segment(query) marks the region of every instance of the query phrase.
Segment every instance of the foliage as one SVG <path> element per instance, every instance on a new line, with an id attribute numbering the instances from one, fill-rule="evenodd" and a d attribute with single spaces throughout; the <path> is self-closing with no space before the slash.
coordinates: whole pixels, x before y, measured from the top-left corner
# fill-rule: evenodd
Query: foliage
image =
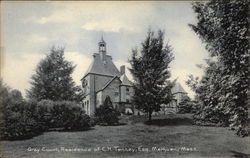
<path id="1" fill-rule="evenodd" d="M 188 96 L 185 96 L 178 105 L 177 110 L 178 108 L 178 113 L 195 113 L 197 109 L 197 102 L 196 104 L 194 100 L 193 102 Z"/>
<path id="2" fill-rule="evenodd" d="M 40 120 L 46 125 L 51 128 L 63 128 L 66 130 L 83 130 L 87 129 L 91 127 L 90 118 L 89 116 L 85 114 L 85 112 L 77 103 L 69 101 L 59 101 L 55 102 L 50 100 L 43 100 L 38 103 L 38 119 Z"/>
<path id="3" fill-rule="evenodd" d="M 153 111 L 160 111 L 160 105 L 169 103 L 171 99 L 171 89 L 173 85 L 168 79 L 170 78 L 170 73 L 168 69 L 170 63 L 173 59 L 172 48 L 167 43 L 164 47 L 164 34 L 160 29 L 157 36 L 154 35 L 155 32 L 149 31 L 145 40 L 142 44 L 142 49 L 140 50 L 140 54 L 138 54 L 138 50 L 134 49 L 132 52 L 132 58 L 130 59 L 130 63 L 132 68 L 130 70 L 132 74 L 135 81 L 134 84 L 135 93 L 133 99 L 133 103 L 136 107 L 136 108 L 144 111 L 148 113 L 149 121 L 151 120 L 151 115 Z"/>
<path id="4" fill-rule="evenodd" d="M 190 25 L 192 28 L 206 44 L 206 48 L 209 52 L 211 57 L 207 62 L 207 66 L 204 68 L 205 74 L 199 81 L 191 77 L 188 83 L 195 91 L 201 104 L 200 110 L 196 115 L 197 120 L 201 120 L 205 122 L 210 122 L 230 127 L 237 130 L 236 134 L 243 136 L 247 135 L 246 126 L 247 128 L 247 92 L 249 89 L 249 55 L 248 51 L 249 45 L 249 37 L 248 33 L 249 23 L 248 15 L 249 9 L 249 2 L 245 0 L 241 1 L 231 0 L 233 1 L 224 1 L 213 0 L 204 3 L 198 2 L 193 4 L 193 8 L 197 16 L 198 21 L 196 25 Z M 198 81 L 197 85 L 194 84 Z"/>
<path id="5" fill-rule="evenodd" d="M 80 87 L 75 85 L 75 83 L 72 78 L 71 75 L 73 72 L 75 67 L 72 63 L 65 60 L 64 55 L 64 49 L 62 48 L 57 49 L 54 47 L 52 47 L 49 54 L 47 55 L 45 59 L 41 60 L 36 69 L 36 73 L 32 77 L 32 83 L 31 81 L 32 86 L 30 90 L 28 92 L 28 97 L 31 99 L 35 99 L 39 101 L 45 99 L 51 100 L 54 101 L 58 101 L 67 100 L 79 102 L 82 101 L 83 93 Z"/>
<path id="6" fill-rule="evenodd" d="M 41 126 L 36 120 L 33 116 L 33 112 L 26 102 L 24 100 L 21 93 L 17 90 L 12 90 L 3 85 L 2 80 L 0 84 L 1 102 L 1 122 L 0 137 L 3 139 L 22 139 L 31 137 L 37 135 L 42 132 L 42 130 Z"/>
<path id="7" fill-rule="evenodd" d="M 113 107 L 111 100 L 109 96 L 107 96 L 104 102 L 104 104 L 97 108 L 95 112 L 96 122 L 97 124 L 104 125 L 115 125 L 119 123 L 119 118 L 117 117 L 121 114 Z"/>
<path id="8" fill-rule="evenodd" d="M 34 100 L 25 101 L 22 96 L 21 92 L 17 90 L 12 90 L 2 83 L 1 79 L 0 81 L 0 118 L 0 139 L 6 139 L 13 140 L 30 138 L 34 136 L 38 135 L 45 131 L 49 128 L 61 127 L 67 130 L 83 130 L 87 129 L 92 126 L 90 117 L 87 115 L 77 103 L 69 101 L 60 101 L 54 102 L 50 100 L 42 100 L 38 102 Z"/>

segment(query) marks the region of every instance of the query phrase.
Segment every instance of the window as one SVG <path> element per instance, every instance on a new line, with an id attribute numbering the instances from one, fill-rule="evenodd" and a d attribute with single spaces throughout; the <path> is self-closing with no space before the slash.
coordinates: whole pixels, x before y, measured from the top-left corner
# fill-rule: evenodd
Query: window
<path id="1" fill-rule="evenodd" d="M 85 87 L 89 84 L 88 83 L 86 79 L 85 78 L 82 82 L 82 86 Z"/>
<path id="2" fill-rule="evenodd" d="M 126 87 L 126 91 L 129 92 L 129 87 Z"/>
<path id="3" fill-rule="evenodd" d="M 82 82 L 83 92 L 86 93 L 87 92 L 88 82 L 85 78 Z"/>
<path id="4" fill-rule="evenodd" d="M 117 92 L 115 92 L 115 96 L 118 96 L 120 94 Z"/>

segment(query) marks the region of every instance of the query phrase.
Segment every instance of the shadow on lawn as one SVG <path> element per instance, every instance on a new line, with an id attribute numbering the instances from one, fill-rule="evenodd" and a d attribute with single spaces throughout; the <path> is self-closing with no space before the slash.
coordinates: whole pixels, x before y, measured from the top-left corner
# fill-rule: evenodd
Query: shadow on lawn
<path id="1" fill-rule="evenodd" d="M 96 128 L 92 127 L 89 127 L 91 128 L 80 129 L 82 130 L 72 129 L 68 129 L 54 130 L 50 130 L 52 131 L 65 132 L 80 132 L 93 130 Z"/>
<path id="2" fill-rule="evenodd" d="M 127 125 L 127 123 L 121 122 L 118 123 L 109 125 L 107 124 L 98 124 L 96 125 L 105 126 L 122 126 Z"/>
<path id="3" fill-rule="evenodd" d="M 150 121 L 152 122 L 147 121 L 143 123 L 147 125 L 163 126 L 171 126 L 186 125 L 193 125 L 193 123 L 192 119 L 188 118 L 166 118 L 164 119 L 154 119 Z"/>
<path id="4" fill-rule="evenodd" d="M 240 153 L 242 152 L 232 151 L 233 150 L 229 151 L 234 154 L 232 155 L 236 158 L 249 158 L 250 156 L 250 154 Z"/>

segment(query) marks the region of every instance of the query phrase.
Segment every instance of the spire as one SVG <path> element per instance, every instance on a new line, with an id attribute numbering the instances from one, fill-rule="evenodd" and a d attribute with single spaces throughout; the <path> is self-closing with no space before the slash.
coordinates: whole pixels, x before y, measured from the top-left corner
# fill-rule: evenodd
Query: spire
<path id="1" fill-rule="evenodd" d="M 102 33 L 101 40 L 100 42 L 105 43 L 104 38 L 103 40 L 103 35 Z"/>
<path id="2" fill-rule="evenodd" d="M 106 41 L 105 43 L 103 36 L 103 33 L 102 33 L 100 42 L 99 43 L 99 47 L 101 43 L 102 44 L 106 45 Z"/>
<path id="3" fill-rule="evenodd" d="M 103 38 L 103 36 L 102 34 L 100 42 L 98 43 L 99 49 L 99 53 L 103 62 L 105 63 L 106 61 L 106 43 Z"/>

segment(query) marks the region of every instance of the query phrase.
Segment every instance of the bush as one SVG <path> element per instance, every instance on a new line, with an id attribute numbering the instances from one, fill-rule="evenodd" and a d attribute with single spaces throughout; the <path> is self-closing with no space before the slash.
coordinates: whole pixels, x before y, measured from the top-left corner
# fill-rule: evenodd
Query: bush
<path id="1" fill-rule="evenodd" d="M 27 115 L 22 115 L 19 113 L 13 113 L 8 119 L 8 120 L 6 123 L 5 130 L 4 128 L 3 138 L 10 140 L 14 140 L 30 138 L 39 134 L 42 133 L 42 129 L 41 125 L 33 118 L 25 116 Z"/>
<path id="2" fill-rule="evenodd" d="M 76 104 L 75 102 L 63 101 L 54 102 L 50 100 L 43 100 L 39 102 L 33 100 L 25 101 L 22 96 L 21 92 L 17 90 L 12 90 L 3 84 L 0 79 L 0 139 L 14 140 L 30 138 L 34 136 L 38 135 L 50 128 L 60 127 L 69 130 L 83 130 L 88 128 L 93 125 L 92 121 L 89 116 L 85 114 L 81 107 Z"/>
<path id="3" fill-rule="evenodd" d="M 69 101 L 60 101 L 54 102 L 50 100 L 43 100 L 38 103 L 38 119 L 41 121 L 46 125 L 51 128 L 63 128 L 66 130 L 83 130 L 91 127 L 92 125 L 90 122 L 91 120 L 89 116 L 85 114 L 85 112 L 77 103 Z"/>
<path id="4" fill-rule="evenodd" d="M 107 96 L 104 102 L 104 105 L 102 105 L 98 108 L 96 109 L 95 116 L 96 117 L 95 120 L 97 124 L 102 125 L 115 125 L 119 124 L 119 120 L 118 116 L 121 114 L 116 110 L 114 109 L 110 98 L 111 97 Z"/>
<path id="5" fill-rule="evenodd" d="M 178 113 L 183 113 L 181 114 L 188 113 L 195 113 L 197 110 L 197 102 L 193 101 L 190 100 L 189 97 L 184 98 L 179 104 L 178 107 Z"/>
<path id="6" fill-rule="evenodd" d="M 4 87 L 1 87 L 1 92 L 5 92 L 1 94 L 2 101 L 1 104 L 1 124 L 0 137 L 3 139 L 14 140 L 19 139 L 23 139 L 32 137 L 41 133 L 42 129 L 41 124 L 39 124 L 34 116 L 35 116 L 36 112 L 36 104 L 31 104 L 27 102 L 24 101 L 20 92 L 16 90 L 10 90 Z"/>
<path id="7" fill-rule="evenodd" d="M 54 124 L 61 126 L 65 129 L 68 130 L 83 130 L 87 129 L 91 127 L 90 121 L 90 117 L 89 116 L 85 114 L 85 112 L 79 105 L 74 102 L 66 101 L 61 101 L 59 102 L 55 102 L 55 104 L 53 108 L 51 113 L 52 113 Z"/>
<path id="8" fill-rule="evenodd" d="M 227 127 L 229 124 L 228 120 L 230 116 L 226 115 L 219 110 L 214 110 L 216 109 L 211 110 L 211 108 L 207 107 L 202 104 L 202 102 L 195 102 L 196 106 L 195 105 L 196 109 L 195 112 L 193 116 L 194 124 L 198 125 L 207 126 L 220 126 Z"/>

